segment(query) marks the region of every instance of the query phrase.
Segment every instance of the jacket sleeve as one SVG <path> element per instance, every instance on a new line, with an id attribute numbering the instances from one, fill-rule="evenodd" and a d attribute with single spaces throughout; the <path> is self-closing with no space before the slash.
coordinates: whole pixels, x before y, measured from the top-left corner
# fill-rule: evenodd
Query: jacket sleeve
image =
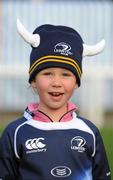
<path id="1" fill-rule="evenodd" d="M 96 143 L 95 150 L 95 154 L 93 158 L 93 171 L 92 169 L 93 173 L 92 171 L 93 175 L 93 180 L 111 180 L 110 170 L 107 158 L 105 149 L 102 138 L 98 129 L 97 128 L 96 137 Z"/>
<path id="2" fill-rule="evenodd" d="M 13 140 L 14 140 L 13 135 L 13 133 L 11 132 L 6 128 L 3 133 L 0 139 L 0 179 L 3 180 L 11 180 L 9 179 L 14 180 L 19 178 L 17 178 L 18 176 L 18 161 L 16 157 L 15 158 Z"/>

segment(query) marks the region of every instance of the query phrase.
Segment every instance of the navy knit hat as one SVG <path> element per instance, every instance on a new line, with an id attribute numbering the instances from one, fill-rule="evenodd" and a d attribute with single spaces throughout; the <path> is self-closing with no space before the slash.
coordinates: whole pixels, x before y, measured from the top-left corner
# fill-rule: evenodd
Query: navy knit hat
<path id="1" fill-rule="evenodd" d="M 74 30 L 68 27 L 63 26 L 43 25 L 39 27 L 32 33 L 37 34 L 41 35 L 40 36 L 40 45 L 36 48 L 32 48 L 32 51 L 30 57 L 30 68 L 29 72 L 30 76 L 29 81 L 30 83 L 32 80 L 38 72 L 46 68 L 56 67 L 60 67 L 65 68 L 69 70 L 74 73 L 77 79 L 78 84 L 80 85 L 80 80 L 82 72 L 82 59 L 83 45 L 82 47 L 83 42 L 79 34 Z"/>
<path id="2" fill-rule="evenodd" d="M 105 43 L 103 39 L 101 42 L 94 46 L 88 46 L 84 44 L 82 39 L 78 32 L 75 30 L 69 27 L 65 26 L 58 26 L 46 24 L 38 27 L 39 28 L 36 28 L 32 35 L 26 30 L 20 22 L 18 19 L 17 26 L 18 30 L 21 35 L 24 39 L 26 41 L 31 44 L 32 48 L 32 50 L 30 55 L 30 59 L 29 80 L 29 84 L 34 79 L 37 73 L 46 68 L 57 67 L 65 68 L 69 70 L 75 75 L 77 80 L 78 86 L 80 86 L 80 82 L 82 73 L 82 57 L 86 55 L 91 56 L 89 55 L 94 55 L 100 52 L 103 48 Z"/>

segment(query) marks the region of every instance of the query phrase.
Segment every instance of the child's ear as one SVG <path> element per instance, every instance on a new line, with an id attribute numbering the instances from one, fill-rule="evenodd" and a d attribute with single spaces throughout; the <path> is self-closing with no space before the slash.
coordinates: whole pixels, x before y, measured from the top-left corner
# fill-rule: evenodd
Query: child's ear
<path id="1" fill-rule="evenodd" d="M 78 88 L 78 84 L 76 82 L 75 87 L 76 90 Z"/>
<path id="2" fill-rule="evenodd" d="M 31 84 L 32 88 L 36 88 L 36 81 L 34 80 L 32 80 Z"/>

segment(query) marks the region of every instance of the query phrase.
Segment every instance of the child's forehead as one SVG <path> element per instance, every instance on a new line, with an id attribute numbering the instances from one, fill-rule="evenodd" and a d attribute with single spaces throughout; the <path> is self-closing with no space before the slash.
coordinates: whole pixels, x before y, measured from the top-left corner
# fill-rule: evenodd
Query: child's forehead
<path id="1" fill-rule="evenodd" d="M 48 67 L 50 68 L 46 68 L 40 71 L 42 72 L 46 71 L 50 71 L 53 72 L 51 71 L 58 72 L 64 72 L 64 71 L 72 73 L 71 71 L 65 68 L 59 67 Z"/>

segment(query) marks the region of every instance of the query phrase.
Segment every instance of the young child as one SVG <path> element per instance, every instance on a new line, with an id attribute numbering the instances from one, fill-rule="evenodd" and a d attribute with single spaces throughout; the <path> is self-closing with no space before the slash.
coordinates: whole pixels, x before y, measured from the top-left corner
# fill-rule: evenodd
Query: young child
<path id="1" fill-rule="evenodd" d="M 24 116 L 11 123 L 7 126 L 2 135 L 0 141 L 0 180 L 54 180 L 58 179 L 77 180 L 110 180 L 110 171 L 102 139 L 98 129 L 92 122 L 76 115 L 76 106 L 72 103 L 69 102 L 69 100 L 75 90 L 80 86 L 82 71 L 82 57 L 85 56 L 95 55 L 103 50 L 105 42 L 103 40 L 95 46 L 91 46 L 85 45 L 80 35 L 74 29 L 65 26 L 43 25 L 37 28 L 32 34 L 28 32 L 18 19 L 17 24 L 18 31 L 25 41 L 29 43 L 32 47 L 30 58 L 29 82 L 35 91 L 39 96 L 39 103 L 33 103 L 29 104 L 24 113 Z"/>

